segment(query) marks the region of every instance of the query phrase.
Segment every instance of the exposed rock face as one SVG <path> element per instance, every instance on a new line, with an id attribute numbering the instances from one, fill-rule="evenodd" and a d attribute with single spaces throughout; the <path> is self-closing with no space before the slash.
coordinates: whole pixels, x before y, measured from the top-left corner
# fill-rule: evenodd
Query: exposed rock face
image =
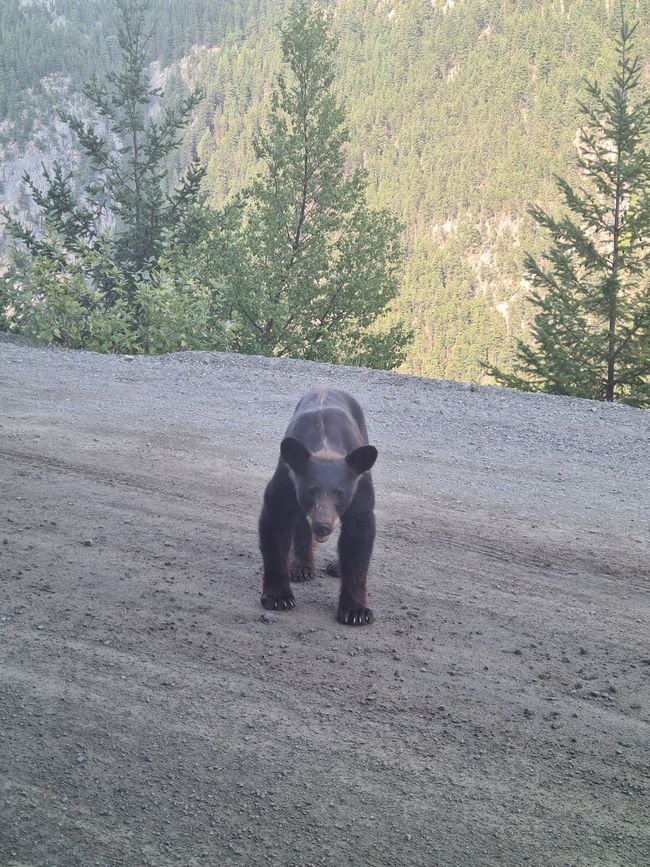
<path id="1" fill-rule="evenodd" d="M 56 110 L 67 111 L 88 122 L 92 121 L 99 133 L 109 137 L 110 133 L 106 120 L 89 114 L 88 102 L 83 96 L 72 91 L 69 79 L 51 76 L 42 83 L 50 99 L 51 109 L 44 114 L 35 115 L 33 133 L 23 145 L 0 144 L 0 161 L 1 203 L 15 209 L 22 219 L 27 220 L 34 214 L 31 201 L 24 179 L 26 173 L 40 189 L 45 189 L 45 173 L 51 173 L 55 163 L 59 163 L 67 174 L 72 176 L 73 186 L 80 192 L 93 175 L 87 160 L 76 146 L 73 135 L 65 123 L 60 120 Z M 113 137 L 116 146 L 120 143 Z"/>

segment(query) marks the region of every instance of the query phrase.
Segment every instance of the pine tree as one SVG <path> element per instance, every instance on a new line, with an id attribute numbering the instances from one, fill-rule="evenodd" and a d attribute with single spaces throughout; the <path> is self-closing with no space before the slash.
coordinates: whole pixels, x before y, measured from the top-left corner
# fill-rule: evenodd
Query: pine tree
<path id="1" fill-rule="evenodd" d="M 127 288 L 128 300 L 132 303 L 138 275 L 157 261 L 170 234 L 179 236 L 198 199 L 204 170 L 194 163 L 190 166 L 171 196 L 164 193 L 167 157 L 180 146 L 180 135 L 200 97 L 196 91 L 181 101 L 178 107 L 165 109 L 159 122 L 148 117 L 153 104 L 162 94 L 161 88 L 151 87 L 148 69 L 148 48 L 151 37 L 145 26 L 150 0 L 113 0 L 119 14 L 118 39 L 122 62 L 121 69 L 110 71 L 102 84 L 93 76 L 82 89 L 107 131 L 98 131 L 98 125 L 84 121 L 63 110 L 57 113 L 74 134 L 93 171 L 94 180 L 85 187 L 83 201 L 75 195 L 73 179 L 56 163 L 51 174 L 45 172 L 45 192 L 26 174 L 25 179 L 41 223 L 47 227 L 43 238 L 6 212 L 8 234 L 25 245 L 32 254 L 78 260 L 88 249 L 98 255 L 87 258 L 88 276 L 94 288 L 103 294 L 105 303 L 110 306 L 116 299 L 115 276 L 119 276 Z"/>
<path id="2" fill-rule="evenodd" d="M 650 96 L 637 98 L 643 66 L 633 51 L 634 28 L 629 28 L 621 11 L 621 29 L 616 43 L 617 67 L 610 85 L 604 92 L 596 82 L 587 84 L 589 101 L 579 106 L 584 120 L 577 163 L 586 185 L 577 190 L 560 177 L 556 182 L 568 212 L 557 220 L 535 205 L 528 209 L 536 223 L 551 234 L 551 247 L 542 261 L 526 256 L 525 268 L 535 289 L 532 298 L 536 311 L 531 330 L 532 343 L 518 342 L 516 370 L 512 377 L 493 371 L 503 384 L 595 399 L 650 406 L 650 154 L 646 149 L 650 125 Z"/>
<path id="3" fill-rule="evenodd" d="M 113 0 L 119 14 L 118 42 L 123 64 L 100 84 L 94 77 L 83 88 L 105 129 L 64 112 L 58 112 L 74 134 L 95 175 L 80 197 L 76 192 L 80 185 L 57 164 L 44 177 L 44 191 L 27 175 L 24 180 L 37 214 L 38 230 L 26 225 L 3 208 L 7 233 L 11 241 L 8 270 L 0 277 L 0 326 L 71 347 L 97 349 L 101 351 L 160 352 L 190 348 L 221 349 L 220 290 L 210 274 L 200 273 L 203 253 L 209 246 L 209 218 L 200 189 L 204 171 L 197 163 L 191 164 L 171 194 L 165 193 L 167 166 L 199 97 L 196 92 L 183 99 L 177 108 L 166 108 L 158 120 L 151 116 L 162 91 L 151 86 L 147 69 L 149 36 L 145 23 L 149 0 Z"/>
<path id="4" fill-rule="evenodd" d="M 399 259 L 399 225 L 387 211 L 371 211 L 365 201 L 366 176 L 360 171 L 348 171 L 345 160 L 347 133 L 343 109 L 332 92 L 334 44 L 321 11 L 297 0 L 280 28 L 285 70 L 279 75 L 272 95 L 268 129 L 257 137 L 255 148 L 264 170 L 227 211 L 224 218 L 224 259 L 227 263 L 229 317 L 235 322 L 233 347 L 245 352 L 392 367 L 399 361 L 405 338 L 399 326 L 381 331 L 371 326 L 397 292 L 397 270 Z"/>

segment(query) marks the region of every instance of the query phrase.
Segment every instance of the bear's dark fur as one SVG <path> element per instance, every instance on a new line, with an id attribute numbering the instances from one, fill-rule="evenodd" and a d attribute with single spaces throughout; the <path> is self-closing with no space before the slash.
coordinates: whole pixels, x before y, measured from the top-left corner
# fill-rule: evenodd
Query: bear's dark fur
<path id="1" fill-rule="evenodd" d="M 288 609 L 296 605 L 289 581 L 309 580 L 314 574 L 313 541 L 326 541 L 340 520 L 341 530 L 338 543 L 338 573 L 342 581 L 337 616 L 340 622 L 352 625 L 371 623 L 373 616 L 367 602 L 367 575 L 375 537 L 374 493 L 370 470 L 378 456 L 376 448 L 370 445 L 363 413 L 357 401 L 342 390 L 321 388 L 304 396 L 298 404 L 280 447 L 281 454 L 276 471 L 266 489 L 259 524 L 259 534 L 264 570 L 261 602 L 266 609 Z"/>

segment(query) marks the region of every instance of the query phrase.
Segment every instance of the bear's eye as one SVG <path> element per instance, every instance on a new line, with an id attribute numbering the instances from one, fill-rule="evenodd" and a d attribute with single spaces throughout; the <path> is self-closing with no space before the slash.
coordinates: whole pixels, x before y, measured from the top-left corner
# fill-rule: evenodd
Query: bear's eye
<path id="1" fill-rule="evenodd" d="M 316 486 L 311 486 L 308 488 L 308 492 L 310 496 L 317 497 L 320 493 L 320 489 Z"/>
<path id="2" fill-rule="evenodd" d="M 338 489 L 334 492 L 335 494 L 335 498 L 339 501 L 341 501 L 344 497 L 344 492 L 342 489 Z"/>

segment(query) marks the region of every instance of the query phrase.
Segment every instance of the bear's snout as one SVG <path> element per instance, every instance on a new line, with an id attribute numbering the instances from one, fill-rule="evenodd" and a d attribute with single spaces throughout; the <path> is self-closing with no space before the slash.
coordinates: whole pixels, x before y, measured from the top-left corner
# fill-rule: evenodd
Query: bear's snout
<path id="1" fill-rule="evenodd" d="M 323 523 L 315 523 L 313 526 L 313 532 L 314 536 L 318 542 L 323 542 L 327 540 L 331 534 L 333 530 L 333 526 Z"/>

